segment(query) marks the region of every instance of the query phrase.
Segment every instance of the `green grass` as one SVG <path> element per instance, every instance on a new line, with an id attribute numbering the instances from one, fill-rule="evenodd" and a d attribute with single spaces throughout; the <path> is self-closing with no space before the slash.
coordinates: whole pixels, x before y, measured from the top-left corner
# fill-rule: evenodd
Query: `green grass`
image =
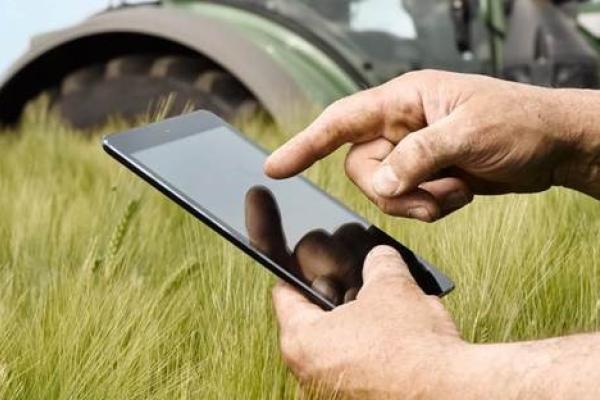
<path id="1" fill-rule="evenodd" d="M 21 399 L 158 399 L 191 398 L 207 399 L 292 398 L 298 389 L 280 360 L 270 300 L 271 275 L 210 230 L 137 179 L 101 151 L 98 138 L 84 139 L 42 113 L 31 112 L 20 129 L 0 136 L 0 398 Z M 443 221 L 430 225 L 386 217 L 365 201 L 346 179 L 341 170 L 341 152 L 310 170 L 309 177 L 425 256 L 455 279 L 458 289 L 444 300 L 466 339 L 479 342 L 530 339 L 597 329 L 600 306 L 600 205 L 590 198 L 564 190 L 553 190 L 541 195 L 478 198 L 473 205 Z M 255 128 L 253 136 L 270 148 L 282 141 L 282 135 Z"/>

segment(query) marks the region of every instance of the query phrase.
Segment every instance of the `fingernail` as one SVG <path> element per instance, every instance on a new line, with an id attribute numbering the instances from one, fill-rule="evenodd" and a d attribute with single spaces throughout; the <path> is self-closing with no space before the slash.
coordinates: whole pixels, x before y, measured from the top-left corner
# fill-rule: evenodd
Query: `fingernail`
<path id="1" fill-rule="evenodd" d="M 392 196 L 398 193 L 399 185 L 400 183 L 397 176 L 391 166 L 385 165 L 376 172 L 374 176 L 373 187 L 376 193 L 382 196 Z"/>
<path id="2" fill-rule="evenodd" d="M 412 218 L 427 222 L 429 222 L 433 221 L 433 217 L 431 213 L 427 208 L 423 207 L 416 207 L 408 210 L 407 215 L 410 218 Z"/>
<path id="3" fill-rule="evenodd" d="M 448 212 L 453 211 L 462 207 L 469 203 L 470 199 L 464 192 L 460 191 L 456 191 L 448 195 L 444 201 L 442 208 L 444 212 Z"/>

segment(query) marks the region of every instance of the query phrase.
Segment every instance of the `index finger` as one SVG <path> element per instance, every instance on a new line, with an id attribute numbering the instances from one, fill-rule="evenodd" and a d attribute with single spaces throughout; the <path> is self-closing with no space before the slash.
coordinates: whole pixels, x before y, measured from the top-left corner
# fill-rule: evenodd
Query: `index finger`
<path id="1" fill-rule="evenodd" d="M 309 167 L 315 162 L 325 157 L 346 143 L 357 143 L 370 140 L 382 134 L 384 123 L 383 107 L 381 105 L 381 97 L 377 88 L 374 88 L 360 92 L 337 101 L 330 105 L 315 121 L 276 151 L 265 162 L 265 173 L 271 177 L 279 179 L 289 177 L 299 173 Z"/>

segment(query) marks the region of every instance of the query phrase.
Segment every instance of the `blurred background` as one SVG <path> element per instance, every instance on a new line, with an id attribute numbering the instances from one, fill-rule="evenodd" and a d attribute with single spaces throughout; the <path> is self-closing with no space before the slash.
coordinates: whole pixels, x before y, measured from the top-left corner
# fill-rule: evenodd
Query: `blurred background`
<path id="1" fill-rule="evenodd" d="M 93 13 L 106 8 L 109 4 L 109 0 L 62 0 L 58 2 L 50 0 L 23 1 L 17 0 L 0 0 L 0 50 L 2 54 L 0 58 L 0 76 L 3 76 L 10 65 L 27 50 L 30 39 L 33 35 L 61 28 L 78 22 Z"/>
<path id="2" fill-rule="evenodd" d="M 84 130 L 104 125 L 112 115 L 131 120 L 163 108 L 171 116 L 188 109 L 206 108 L 231 121 L 259 115 L 290 131 L 300 116 L 316 112 L 336 99 L 388 80 L 409 71 L 428 68 L 483 74 L 544 86 L 597 88 L 599 83 L 600 57 L 600 1 L 571 0 L 152 0 L 122 1 L 92 0 L 36 1 L 0 0 L 0 126 L 17 123 L 26 105 L 41 95 L 47 96 L 50 108 L 75 128 Z"/>
<path id="3" fill-rule="evenodd" d="M 281 361 L 270 293 L 273 278 L 241 252 L 109 158 L 100 148 L 100 135 L 194 108 L 207 108 L 235 123 L 249 119 L 240 129 L 266 148 L 275 148 L 302 123 L 335 99 L 384 82 L 407 71 L 429 68 L 484 74 L 543 86 L 599 88 L 600 61 L 600 5 L 599 1 L 529 0 L 181 0 L 110 2 L 105 0 L 0 0 L 0 367 L 0 399 L 33 400 L 86 398 L 111 399 L 306 399 Z M 309 178 L 392 236 L 401 240 L 458 282 L 457 290 L 445 300 L 465 340 L 479 343 L 526 340 L 600 330 L 600 208 L 593 198 L 559 187 L 538 195 L 481 196 L 474 204 L 432 225 L 385 217 L 346 179 L 337 179 L 345 154 L 339 151 L 308 170 Z"/>

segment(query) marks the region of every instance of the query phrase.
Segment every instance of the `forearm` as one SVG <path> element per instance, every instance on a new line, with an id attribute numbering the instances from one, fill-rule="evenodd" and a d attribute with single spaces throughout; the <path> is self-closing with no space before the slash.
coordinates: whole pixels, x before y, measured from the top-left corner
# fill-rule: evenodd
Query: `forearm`
<path id="1" fill-rule="evenodd" d="M 529 400 L 576 399 L 580 400 L 600 398 L 600 334 L 586 334 L 531 342 L 485 345 L 467 345 L 465 352 L 455 353 L 454 358 L 447 361 L 449 371 L 440 380 L 435 392 L 431 398 L 453 400 L 487 399 L 496 400 L 528 399 Z"/>
<path id="2" fill-rule="evenodd" d="M 559 141 L 565 142 L 563 156 L 558 158 L 558 162 L 554 172 L 554 181 L 556 185 L 568 187 L 587 194 L 600 200 L 600 91 L 596 90 L 564 89 L 546 89 L 552 103 L 548 108 L 551 112 L 549 118 L 554 119 L 553 123 L 557 126 L 556 134 Z"/>

